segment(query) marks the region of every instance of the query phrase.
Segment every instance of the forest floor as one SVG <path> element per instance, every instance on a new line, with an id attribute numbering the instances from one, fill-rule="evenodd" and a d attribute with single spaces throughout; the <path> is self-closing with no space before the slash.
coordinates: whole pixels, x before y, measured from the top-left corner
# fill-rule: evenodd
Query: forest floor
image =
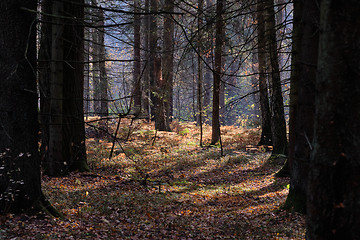
<path id="1" fill-rule="evenodd" d="M 87 128 L 87 139 L 88 161 L 92 172 L 84 173 L 72 173 L 69 177 L 57 178 L 43 177 L 43 191 L 54 207 L 63 214 L 64 218 L 55 218 L 42 214 L 34 216 L 8 214 L 0 218 L 0 239 L 185 239 L 304 239 L 305 231 L 304 216 L 282 210 L 281 206 L 285 201 L 288 191 L 289 178 L 275 178 L 274 174 L 281 168 L 283 161 L 269 161 L 270 154 L 261 147 L 254 147 L 259 138 L 259 129 L 248 129 L 233 127 L 221 127 L 224 156 L 220 157 L 220 146 L 199 147 L 199 128 L 192 123 L 180 123 L 176 122 L 172 123 L 173 132 L 155 132 L 152 124 L 141 121 L 131 123 L 129 119 L 123 119 L 120 124 L 118 136 L 121 140 L 115 144 L 114 153 L 110 161 L 109 156 L 112 146 L 112 139 L 103 132 Z M 211 135 L 210 126 L 204 126 L 204 145 L 209 144 Z M 115 133 L 117 122 L 108 124 L 107 131 Z M 97 123 L 98 128 L 106 125 Z"/>

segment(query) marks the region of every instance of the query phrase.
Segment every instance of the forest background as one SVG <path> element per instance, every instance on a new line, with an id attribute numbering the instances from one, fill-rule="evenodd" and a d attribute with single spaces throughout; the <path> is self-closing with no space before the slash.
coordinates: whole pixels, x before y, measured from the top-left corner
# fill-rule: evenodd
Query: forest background
<path id="1" fill-rule="evenodd" d="M 359 18 L 355 12 L 360 8 L 358 1 L 339 2 L 334 0 L 304 1 L 267 0 L 249 1 L 176 1 L 171 0 L 119 1 L 62 1 L 36 0 L 16 1 L 4 0 L 0 5 L 3 14 L 0 18 L 1 34 L 0 72 L 2 76 L 0 138 L 1 158 L 0 199 L 1 223 L 10 228 L 0 233 L 11 237 L 24 223 L 39 221 L 28 216 L 32 212 L 44 212 L 60 219 L 45 218 L 49 225 L 53 220 L 58 226 L 69 227 L 61 210 L 61 195 L 49 202 L 43 191 L 55 195 L 50 184 L 68 189 L 82 186 L 84 191 L 76 189 L 77 208 L 65 204 L 70 220 L 83 208 L 88 210 L 86 217 L 100 215 L 83 197 L 93 196 L 89 190 L 98 184 L 110 185 L 117 181 L 113 188 L 118 193 L 125 191 L 128 185 L 141 196 L 162 196 L 163 205 L 171 207 L 179 203 L 181 210 L 172 212 L 177 216 L 204 216 L 195 205 L 161 194 L 175 192 L 181 195 L 177 188 L 186 186 L 186 196 L 198 183 L 203 191 L 201 205 L 205 202 L 219 211 L 227 200 L 230 206 L 243 202 L 245 189 L 256 184 L 269 192 L 251 197 L 257 202 L 270 201 L 265 214 L 283 220 L 289 217 L 285 212 L 280 217 L 273 207 L 286 198 L 283 209 L 306 214 L 306 235 L 308 239 L 359 238 L 357 214 L 360 210 L 356 199 L 359 195 L 357 149 L 359 137 L 358 118 L 359 68 L 357 58 L 359 51 Z M 117 219 L 121 205 L 128 206 L 126 196 L 123 201 L 104 204 L 110 213 L 99 218 L 110 228 L 113 237 L 144 237 L 173 234 L 188 226 L 176 217 L 165 218 L 148 211 L 132 197 L 130 203 L 142 209 L 125 208 L 127 217 L 123 222 Z M 260 217 L 252 221 L 229 219 L 220 221 L 214 229 L 206 225 L 204 235 L 188 229 L 185 235 L 200 239 L 208 236 L 254 238 L 265 237 L 254 233 L 268 223 L 254 224 L 265 219 Z M 291 216 L 300 231 L 264 231 L 265 236 L 305 237 L 303 216 Z M 85 231 L 91 235 L 81 237 L 101 237 L 98 231 L 104 227 L 82 222 L 73 225 L 77 237 Z M 206 181 L 214 182 L 217 178 L 228 179 L 220 186 L 227 190 L 216 193 L 229 198 L 218 203 L 219 196 L 210 194 Z M 187 167 L 203 167 L 202 171 L 210 173 L 212 168 L 218 168 L 218 174 L 201 176 L 195 168 L 187 172 L 180 156 L 170 155 L 179 152 L 198 161 L 186 160 Z M 252 179 L 247 187 L 237 185 L 236 177 Z M 159 220 L 168 227 L 152 231 Z M 169 216 L 169 209 L 162 209 L 163 216 Z M 183 136 L 193 139 L 183 145 Z M 265 185 L 257 184 L 259 173 Z M 150 158 L 153 153 L 160 154 L 159 159 Z M 246 226 L 259 226 L 248 232 Z M 61 236 L 44 233 L 41 237 Z M 223 226 L 231 226 L 232 231 L 225 231 Z M 108 168 L 102 175 L 98 168 Z M 274 176 L 286 178 L 274 181 Z M 138 217 L 132 218 L 129 209 Z M 87 187 L 84 181 L 93 182 Z M 198 153 L 195 158 L 189 153 Z M 275 170 L 274 165 L 283 165 Z"/>

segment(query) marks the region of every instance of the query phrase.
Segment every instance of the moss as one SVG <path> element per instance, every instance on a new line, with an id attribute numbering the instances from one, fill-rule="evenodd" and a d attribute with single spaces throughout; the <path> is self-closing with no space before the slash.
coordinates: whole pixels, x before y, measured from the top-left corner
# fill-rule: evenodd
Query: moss
<path id="1" fill-rule="evenodd" d="M 31 209 L 28 213 L 29 215 L 33 215 L 41 213 L 44 213 L 50 216 L 56 217 L 59 218 L 64 219 L 64 215 L 51 205 L 51 204 L 46 198 L 43 194 L 42 194 L 40 199 L 34 203 L 32 208 Z"/>

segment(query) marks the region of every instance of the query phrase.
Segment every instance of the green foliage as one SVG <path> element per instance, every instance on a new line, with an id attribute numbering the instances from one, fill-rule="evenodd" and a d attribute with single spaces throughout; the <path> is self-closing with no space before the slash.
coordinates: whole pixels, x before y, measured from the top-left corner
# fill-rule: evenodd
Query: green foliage
<path id="1" fill-rule="evenodd" d="M 180 135 L 184 136 L 189 134 L 190 132 L 191 131 L 187 128 L 184 129 L 180 131 L 179 132 Z"/>

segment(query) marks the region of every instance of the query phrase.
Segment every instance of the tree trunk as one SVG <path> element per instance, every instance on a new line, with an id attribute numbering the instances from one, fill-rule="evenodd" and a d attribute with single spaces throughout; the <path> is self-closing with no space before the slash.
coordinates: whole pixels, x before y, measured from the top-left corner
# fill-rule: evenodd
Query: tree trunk
<path id="1" fill-rule="evenodd" d="M 0 24 L 1 28 L 0 35 L 1 50 L 0 57 L 0 82 L 1 86 L 0 93 L 0 207 L 0 213 L 11 212 L 18 212 L 24 210 L 29 210 L 39 206 L 42 196 L 40 174 L 40 158 L 38 148 L 38 124 L 36 78 L 36 28 L 35 24 L 36 16 L 34 13 L 21 9 L 30 9 L 36 12 L 37 6 L 37 1 L 33 0 L 2 0 L 0 4 Z"/>
<path id="2" fill-rule="evenodd" d="M 225 0 L 217 0 L 216 7 L 216 29 L 215 52 L 215 59 L 213 75 L 214 79 L 213 84 L 213 102 L 212 125 L 212 135 L 211 144 L 215 144 L 219 141 L 220 137 L 220 115 L 219 117 L 220 111 L 220 90 L 222 71 L 222 55 L 224 40 L 223 30 L 224 26 L 223 18 L 224 4 Z"/>
<path id="3" fill-rule="evenodd" d="M 63 58 L 63 38 L 64 24 L 63 19 L 58 16 L 63 16 L 64 12 L 64 3 L 62 2 L 54 1 L 52 5 L 52 35 L 51 58 L 50 103 L 51 110 L 50 110 L 49 133 L 49 153 L 46 157 L 45 162 L 45 173 L 54 176 L 63 175 L 67 173 L 68 169 L 67 162 L 64 157 L 63 152 L 64 147 L 63 130 L 63 101 L 64 97 L 63 92 L 64 81 Z"/>
<path id="4" fill-rule="evenodd" d="M 134 54 L 134 63 L 133 84 L 133 95 L 134 111 L 135 115 L 139 115 L 141 111 L 141 95 L 142 97 L 141 88 L 141 60 L 140 62 L 141 56 L 141 44 L 140 37 L 141 21 L 139 13 L 140 13 L 140 0 L 134 0 Z"/>
<path id="5" fill-rule="evenodd" d="M 257 8 L 257 14 L 258 28 L 257 32 L 258 36 L 258 53 L 259 75 L 259 95 L 261 115 L 261 124 L 262 128 L 261 137 L 258 145 L 272 145 L 271 117 L 271 113 L 269 103 L 268 91 L 266 71 L 267 67 L 267 63 L 266 58 L 267 57 L 266 50 L 265 23 L 265 19 L 263 9 L 264 5 L 261 0 L 258 1 Z"/>
<path id="6" fill-rule="evenodd" d="M 286 127 L 283 101 L 282 90 L 279 67 L 279 63 L 277 47 L 276 34 L 275 23 L 274 0 L 266 0 L 264 9 L 266 9 L 266 19 L 265 17 L 266 25 L 266 29 L 268 41 L 268 46 L 270 58 L 271 74 L 271 88 L 272 92 L 271 99 L 272 114 L 271 123 L 272 136 L 273 146 L 273 155 L 280 154 L 287 155 L 287 146 Z"/>
<path id="7" fill-rule="evenodd" d="M 307 174 L 308 176 L 310 155 L 312 148 L 314 116 L 315 108 L 314 104 L 315 98 L 315 86 L 318 55 L 318 31 L 319 33 L 318 23 L 320 19 L 320 12 L 318 6 L 318 1 L 308 0 L 294 2 L 294 18 L 292 72 L 291 81 L 290 114 L 290 135 L 288 160 L 290 168 L 291 177 L 290 184 L 290 191 L 285 206 L 299 212 L 305 212 L 306 208 Z"/>
<path id="8" fill-rule="evenodd" d="M 149 52 L 150 76 L 149 74 L 151 92 L 150 93 L 150 97 L 152 105 L 151 106 L 151 112 L 155 121 L 155 129 L 159 130 L 163 130 L 165 126 L 161 124 L 163 124 L 162 118 L 165 113 L 163 108 L 161 108 L 161 95 L 160 88 L 162 84 L 161 73 L 161 65 L 160 48 L 157 41 L 158 37 L 157 30 L 158 32 L 157 19 L 157 14 L 151 14 L 150 24 L 149 43 Z M 150 8 L 153 13 L 158 11 L 159 0 L 150 0 Z"/>
<path id="9" fill-rule="evenodd" d="M 67 17 L 71 17 L 71 20 L 67 20 L 64 31 L 64 55 L 63 53 L 64 61 L 63 65 L 64 71 L 64 88 L 63 92 L 64 98 L 63 102 L 64 118 L 63 134 L 64 156 L 69 166 L 69 171 L 88 171 L 85 142 L 84 110 L 83 106 L 84 92 L 84 65 L 83 61 L 84 57 L 83 53 L 84 45 L 84 27 L 83 23 L 84 15 L 84 0 L 72 0 L 72 3 L 65 3 L 64 9 Z"/>
<path id="10" fill-rule="evenodd" d="M 164 109 L 163 119 L 162 119 L 165 131 L 170 131 L 170 121 L 172 117 L 171 114 L 172 103 L 173 87 L 173 79 L 174 45 L 174 23 L 170 14 L 164 16 L 163 49 L 163 56 L 162 64 L 163 62 L 162 72 L 162 76 L 164 88 L 162 88 L 162 93 L 161 104 Z M 174 12 L 174 0 L 165 0 L 164 10 L 168 12 Z"/>
<path id="11" fill-rule="evenodd" d="M 321 13 L 319 45 L 318 76 L 316 81 L 314 141 L 310 162 L 308 197 L 307 239 L 360 239 L 360 180 L 359 176 L 360 166 L 359 162 L 360 150 L 359 146 L 360 138 L 360 129 L 359 125 L 360 113 L 360 70 L 359 66 L 360 46 L 360 17 L 359 13 L 360 2 L 356 0 L 343 1 L 327 0 L 322 0 L 320 9 Z"/>
<path id="12" fill-rule="evenodd" d="M 51 88 L 50 86 L 51 98 L 50 102 L 51 108 L 51 114 L 49 126 L 49 154 L 45 156 L 45 173 L 51 176 L 59 176 L 66 175 L 69 171 L 89 171 L 86 160 L 85 136 L 83 98 L 84 80 L 83 49 L 83 42 L 84 30 L 82 20 L 84 16 L 83 0 L 77 0 L 79 4 L 57 2 L 53 2 L 53 14 L 52 37 L 54 40 L 52 41 Z"/>
<path id="13" fill-rule="evenodd" d="M 143 88 L 144 88 L 143 95 L 143 100 L 144 104 L 143 109 L 145 113 L 147 116 L 149 123 L 151 120 L 151 105 L 150 96 L 151 92 L 150 87 L 150 42 L 149 44 L 150 36 L 150 23 L 151 17 L 149 13 L 150 11 L 150 0 L 145 0 L 145 12 L 147 13 L 144 18 L 143 22 L 144 30 L 144 60 L 145 58 L 144 63 L 143 69 L 144 67 Z"/>
<path id="14" fill-rule="evenodd" d="M 40 45 L 38 61 L 38 75 L 39 81 L 40 103 L 40 118 L 41 140 L 41 159 L 43 160 L 47 159 L 48 150 L 49 136 L 50 107 L 50 90 L 51 60 L 51 51 L 52 37 L 51 30 L 52 32 L 51 19 L 50 15 L 52 12 L 52 5 L 51 1 L 47 0 L 43 0 L 41 3 L 41 12 L 46 13 L 40 16 L 42 21 L 41 27 Z"/>
<path id="15" fill-rule="evenodd" d="M 98 38 L 99 42 L 98 41 L 99 53 L 99 63 L 100 85 L 100 111 L 99 115 L 102 116 L 108 116 L 108 79 L 106 70 L 105 59 L 106 59 L 105 44 L 104 40 L 105 36 L 105 30 L 103 26 L 105 25 L 104 11 L 101 9 L 99 9 L 99 25 L 102 26 L 98 28 L 98 34 L 99 34 Z"/>
<path id="16" fill-rule="evenodd" d="M 86 118 L 87 119 L 90 113 L 90 62 L 89 64 L 90 58 L 90 48 L 91 28 L 86 27 L 84 30 L 84 114 Z M 85 11 L 85 16 L 90 16 L 90 8 L 86 6 Z M 89 4 L 87 0 L 85 4 Z M 90 22 L 86 22 L 87 25 Z"/>
<path id="17" fill-rule="evenodd" d="M 197 62 L 198 70 L 197 94 L 198 114 L 198 121 L 200 129 L 200 139 L 199 144 L 201 148 L 203 144 L 203 106 L 202 102 L 203 94 L 203 65 L 202 60 L 203 56 L 202 37 L 202 32 L 199 31 L 198 34 L 197 50 L 198 52 Z M 198 19 L 198 28 L 199 30 L 202 26 L 203 22 L 202 17 L 203 19 L 203 0 L 198 0 L 198 11 L 197 15 Z"/>
<path id="18" fill-rule="evenodd" d="M 159 71 L 161 66 L 159 66 L 159 64 L 161 60 L 158 55 L 157 60 L 156 56 L 158 52 L 157 39 L 158 36 L 157 31 L 157 18 L 155 14 L 151 14 L 150 17 L 149 22 L 149 50 L 148 48 L 149 54 L 149 73 L 150 91 L 149 96 L 150 94 L 150 100 L 151 118 L 152 118 L 158 113 L 155 113 L 155 109 L 157 104 L 156 97 L 154 93 L 156 90 L 156 85 L 155 85 L 157 81 L 156 76 L 156 71 Z M 150 0 L 150 12 L 157 12 L 158 8 L 158 1 L 160 0 Z"/>
<path id="19" fill-rule="evenodd" d="M 101 14 L 99 9 L 93 7 L 92 12 L 92 23 L 95 28 L 92 32 L 92 44 L 91 48 L 92 50 L 91 54 L 92 60 L 92 69 L 93 101 L 93 107 L 94 115 L 101 115 L 101 82 L 100 63 L 101 59 L 100 58 L 101 52 L 100 47 L 101 49 L 100 40 L 100 35 L 99 30 L 101 26 L 100 22 L 101 20 Z M 96 0 L 92 0 L 92 5 L 97 8 L 97 2 Z"/>

